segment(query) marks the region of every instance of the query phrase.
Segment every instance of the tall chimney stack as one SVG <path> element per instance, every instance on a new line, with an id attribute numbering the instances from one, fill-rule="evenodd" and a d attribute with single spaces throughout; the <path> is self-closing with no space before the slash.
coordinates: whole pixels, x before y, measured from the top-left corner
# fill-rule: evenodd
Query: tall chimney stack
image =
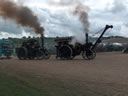
<path id="1" fill-rule="evenodd" d="M 86 42 L 88 45 L 89 40 L 88 42 L 88 33 L 86 33 Z"/>
<path id="2" fill-rule="evenodd" d="M 42 32 L 41 37 L 41 45 L 43 49 L 44 47 L 44 34 Z"/>

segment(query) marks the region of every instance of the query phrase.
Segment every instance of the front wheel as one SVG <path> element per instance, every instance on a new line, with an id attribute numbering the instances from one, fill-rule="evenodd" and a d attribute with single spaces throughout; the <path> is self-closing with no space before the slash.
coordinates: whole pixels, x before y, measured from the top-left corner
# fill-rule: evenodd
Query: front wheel
<path id="1" fill-rule="evenodd" d="M 20 60 L 25 60 L 27 57 L 27 53 L 28 53 L 27 49 L 23 47 L 24 48 L 20 48 L 17 55 Z"/>
<path id="2" fill-rule="evenodd" d="M 36 53 L 36 58 L 39 60 L 43 60 L 44 56 L 44 53 L 41 51 L 40 51 Z"/>
<path id="3" fill-rule="evenodd" d="M 50 57 L 50 53 L 46 50 L 44 50 L 44 59 L 49 59 Z"/>
<path id="4" fill-rule="evenodd" d="M 91 60 L 95 58 L 96 57 L 96 53 L 95 50 L 89 49 L 85 51 L 82 53 L 83 58 L 86 60 Z"/>

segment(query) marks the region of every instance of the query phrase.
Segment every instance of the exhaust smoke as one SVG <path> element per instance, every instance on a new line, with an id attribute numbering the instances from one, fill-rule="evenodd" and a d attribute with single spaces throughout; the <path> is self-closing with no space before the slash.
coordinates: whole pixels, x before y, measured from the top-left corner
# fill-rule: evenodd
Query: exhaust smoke
<path id="1" fill-rule="evenodd" d="M 84 4 L 83 5 L 83 0 L 60 0 L 56 2 L 52 2 L 49 4 L 54 5 L 55 3 L 55 6 L 59 6 L 66 7 L 70 10 L 68 10 L 72 15 L 77 16 L 83 27 L 84 31 L 84 32 L 80 34 L 81 33 L 76 32 L 74 37 L 71 43 L 72 43 L 74 46 L 75 42 L 80 42 L 78 43 L 84 44 L 85 42 L 85 38 L 87 42 L 88 40 L 87 39 L 87 35 L 89 31 L 89 27 L 90 23 L 89 22 L 88 13 L 90 9 L 89 7 Z"/>
<path id="2" fill-rule="evenodd" d="M 85 33 L 88 33 L 89 29 L 89 27 L 90 23 L 89 25 L 88 14 L 89 8 L 86 6 L 80 3 L 75 7 L 73 14 L 76 15 L 80 16 L 79 17 L 79 21 L 80 20 L 84 28 Z"/>
<path id="3" fill-rule="evenodd" d="M 17 3 L 13 0 L 0 0 L 0 16 L 1 16 L 5 19 L 11 19 L 16 21 L 16 23 L 21 25 L 24 26 L 32 28 L 35 32 L 39 34 L 43 34 L 44 30 L 44 28 L 40 26 L 40 25 L 39 21 L 37 17 L 32 11 L 32 10 L 22 4 L 18 3 Z"/>
<path id="4" fill-rule="evenodd" d="M 55 3 L 56 2 L 51 2 L 51 4 L 59 5 L 60 6 L 65 6 L 63 7 L 67 6 L 67 7 L 71 6 L 73 10 L 73 15 L 78 16 L 80 21 L 82 24 L 84 28 L 85 33 L 87 33 L 89 30 L 89 24 L 90 26 L 88 18 L 88 13 L 90 8 L 87 6 L 83 4 L 82 5 L 82 0 L 59 0 L 59 1 Z"/>

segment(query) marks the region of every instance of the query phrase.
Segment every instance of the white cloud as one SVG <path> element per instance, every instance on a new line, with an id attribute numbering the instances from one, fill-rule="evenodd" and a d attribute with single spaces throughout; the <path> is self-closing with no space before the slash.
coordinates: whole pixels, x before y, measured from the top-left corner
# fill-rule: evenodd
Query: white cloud
<path id="1" fill-rule="evenodd" d="M 38 16 L 42 26 L 44 26 L 46 31 L 45 32 L 45 36 L 62 36 L 79 35 L 79 37 L 80 37 L 84 36 L 83 29 L 81 24 L 77 17 L 73 16 L 69 11 L 70 7 L 62 6 L 55 6 L 49 5 L 49 2 L 54 1 L 58 2 L 55 0 L 18 0 L 16 1 L 25 3 L 25 5 L 30 7 L 34 12 Z M 123 0 L 96 0 L 81 0 L 81 2 L 82 2 L 89 6 L 91 10 L 90 10 L 89 14 L 90 28 L 91 33 L 94 32 L 96 32 L 102 28 L 107 24 L 113 24 L 114 26 L 113 33 L 108 34 L 111 35 L 113 35 L 128 36 L 128 33 L 124 31 L 128 29 L 127 28 L 128 26 L 123 25 L 127 23 L 128 23 L 127 15 L 128 15 L 127 3 L 125 2 L 128 0 L 121 1 Z M 3 20 L 0 19 L 0 31 L 12 34 L 12 37 L 14 37 L 14 34 L 19 34 L 24 35 L 22 34 L 23 30 L 30 32 L 31 30 L 27 28 L 27 29 L 23 27 L 17 27 L 17 26 L 14 22 L 10 21 L 6 21 L 6 23 L 3 23 Z M 0 36 L 5 38 L 8 35 L 0 35 Z M 30 35 L 29 33 L 28 35 Z"/>

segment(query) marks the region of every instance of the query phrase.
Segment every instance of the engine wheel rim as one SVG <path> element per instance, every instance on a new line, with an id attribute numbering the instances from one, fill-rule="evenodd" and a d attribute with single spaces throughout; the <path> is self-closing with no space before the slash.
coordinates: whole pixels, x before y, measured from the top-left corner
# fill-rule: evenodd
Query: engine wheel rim
<path id="1" fill-rule="evenodd" d="M 59 57 L 64 60 L 64 59 L 68 59 L 72 58 L 72 50 L 70 46 L 65 45 L 65 46 L 60 47 L 59 50 Z"/>
<path id="2" fill-rule="evenodd" d="M 36 53 L 36 58 L 39 60 L 43 60 L 44 56 L 44 53 L 41 51 L 40 51 Z"/>
<path id="3" fill-rule="evenodd" d="M 95 51 L 94 51 L 90 49 L 89 49 L 87 53 L 86 51 L 86 57 L 90 60 L 94 59 L 96 56 L 96 55 Z M 88 54 L 88 52 L 89 52 L 89 53 Z"/>
<path id="4" fill-rule="evenodd" d="M 45 51 L 44 54 L 44 59 L 49 59 L 50 57 L 50 53 L 47 51 Z"/>
<path id="5" fill-rule="evenodd" d="M 96 57 L 96 53 L 95 50 L 89 49 L 88 50 L 82 53 L 83 58 L 86 60 L 91 60 L 95 58 Z"/>
<path id="6" fill-rule="evenodd" d="M 27 55 L 27 49 L 23 47 L 23 48 L 20 49 L 18 53 L 18 57 L 21 61 L 22 60 L 26 59 Z"/>

